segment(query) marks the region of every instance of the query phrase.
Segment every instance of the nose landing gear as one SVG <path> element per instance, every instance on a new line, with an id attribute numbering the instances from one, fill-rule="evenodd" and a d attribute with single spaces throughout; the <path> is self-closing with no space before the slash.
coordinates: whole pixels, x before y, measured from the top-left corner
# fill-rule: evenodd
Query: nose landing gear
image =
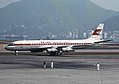
<path id="1" fill-rule="evenodd" d="M 15 51 L 15 52 L 16 57 L 19 53 L 18 51 Z"/>

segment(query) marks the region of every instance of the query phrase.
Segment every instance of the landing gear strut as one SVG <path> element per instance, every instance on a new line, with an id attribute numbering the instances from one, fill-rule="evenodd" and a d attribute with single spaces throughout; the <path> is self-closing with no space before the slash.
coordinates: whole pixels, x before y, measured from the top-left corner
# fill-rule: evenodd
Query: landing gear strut
<path id="1" fill-rule="evenodd" d="M 50 52 L 51 57 L 52 56 L 57 55 L 55 56 L 60 56 L 64 54 L 61 52 Z"/>
<path id="2" fill-rule="evenodd" d="M 15 55 L 17 56 L 19 52 L 17 51 L 15 51 Z"/>

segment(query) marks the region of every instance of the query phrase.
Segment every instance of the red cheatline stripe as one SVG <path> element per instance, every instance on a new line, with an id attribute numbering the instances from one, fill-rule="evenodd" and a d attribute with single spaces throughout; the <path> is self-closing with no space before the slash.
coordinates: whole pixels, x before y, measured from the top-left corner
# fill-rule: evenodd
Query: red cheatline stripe
<path id="1" fill-rule="evenodd" d="M 35 45 L 33 46 L 38 45 L 85 45 L 83 44 L 87 45 L 86 44 L 88 45 L 93 43 L 35 43 L 33 44 L 13 44 L 13 46 L 30 46 Z"/>

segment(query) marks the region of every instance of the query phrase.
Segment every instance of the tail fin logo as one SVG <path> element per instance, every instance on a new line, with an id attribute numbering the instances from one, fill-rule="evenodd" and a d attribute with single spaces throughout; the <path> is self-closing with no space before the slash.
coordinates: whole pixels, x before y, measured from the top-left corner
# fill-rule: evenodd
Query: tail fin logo
<path id="1" fill-rule="evenodd" d="M 103 30 L 104 24 L 102 23 L 100 24 L 99 25 L 93 33 L 92 35 L 101 35 Z"/>
<path id="2" fill-rule="evenodd" d="M 102 29 L 96 29 L 92 35 L 100 35 L 100 33 Z"/>

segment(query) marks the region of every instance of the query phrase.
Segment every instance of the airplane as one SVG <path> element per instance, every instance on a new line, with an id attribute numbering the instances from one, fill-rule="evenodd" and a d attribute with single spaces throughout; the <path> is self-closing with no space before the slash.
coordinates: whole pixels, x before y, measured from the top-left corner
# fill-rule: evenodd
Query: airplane
<path id="1" fill-rule="evenodd" d="M 98 43 L 105 42 L 103 38 L 103 34 L 102 36 L 104 24 L 102 23 L 100 23 L 97 27 L 95 31 L 92 33 L 91 37 L 87 38 L 88 39 L 76 40 L 25 40 L 15 41 L 9 44 L 5 47 L 5 49 L 11 51 L 15 51 L 15 55 L 16 53 L 17 55 L 18 51 L 24 51 L 39 52 L 44 52 L 44 51 L 48 53 L 53 56 L 53 55 L 57 55 L 58 56 L 63 55 L 63 52 L 67 52 L 74 51 L 77 49 L 84 47 L 84 48 L 88 46 L 90 46 L 96 43 Z"/>

